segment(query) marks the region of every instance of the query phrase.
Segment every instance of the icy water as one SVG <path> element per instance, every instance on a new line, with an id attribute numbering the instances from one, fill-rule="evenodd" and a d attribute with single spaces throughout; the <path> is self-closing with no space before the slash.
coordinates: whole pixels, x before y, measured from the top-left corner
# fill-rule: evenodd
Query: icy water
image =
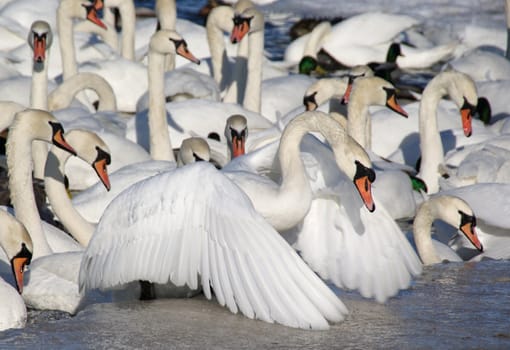
<path id="1" fill-rule="evenodd" d="M 413 286 L 384 304 L 361 298 L 355 292 L 335 291 L 351 312 L 343 323 L 333 324 L 329 331 L 304 331 L 247 319 L 240 315 L 234 315 L 214 301 L 209 301 L 200 296 L 190 299 L 168 299 L 145 302 L 108 303 L 88 305 L 74 316 L 59 312 L 30 310 L 27 328 L 0 332 L 0 349 L 62 349 L 140 349 L 144 348 L 165 349 L 258 349 L 262 348 L 281 349 L 337 348 L 354 349 L 510 349 L 510 261 L 483 261 L 478 263 L 449 263 L 425 268 L 423 274 L 415 280 Z M 273 21 L 266 26 L 266 46 L 273 57 L 281 57 L 285 46 L 290 40 L 286 34 L 296 17 L 283 16 L 281 22 Z M 179 16 L 199 22 L 203 20 L 195 14 L 204 0 L 178 1 Z M 137 1 L 138 5 L 153 7 L 153 1 Z"/>
<path id="2" fill-rule="evenodd" d="M 71 349 L 94 348 L 149 348 L 251 349 L 270 348 L 303 349 L 307 348 L 380 349 L 510 349 L 510 263 L 505 261 L 484 261 L 477 263 L 455 263 L 441 264 L 424 270 L 411 289 L 404 291 L 384 305 L 359 297 L 355 293 L 337 292 L 350 310 L 350 314 L 344 322 L 332 325 L 330 331 L 304 331 L 247 319 L 240 315 L 234 315 L 214 302 L 200 297 L 189 299 L 165 299 L 147 302 L 129 302 L 90 305 L 73 317 L 63 316 L 49 312 L 31 313 L 30 323 L 24 330 L 11 330 L 0 334 L 0 348 L 62 348 Z"/>

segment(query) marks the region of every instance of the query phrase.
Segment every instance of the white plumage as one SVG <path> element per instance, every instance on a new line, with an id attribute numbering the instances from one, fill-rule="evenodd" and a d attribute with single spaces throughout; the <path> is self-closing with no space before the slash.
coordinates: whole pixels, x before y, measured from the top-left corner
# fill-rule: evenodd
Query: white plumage
<path id="1" fill-rule="evenodd" d="M 177 170 L 159 175 L 138 183 L 119 195 L 107 208 L 84 255 L 80 272 L 80 289 L 107 288 L 137 280 L 147 280 L 158 283 L 174 282 L 177 286 L 186 284 L 192 288 L 202 285 L 206 297 L 211 298 L 211 286 L 219 303 L 226 306 L 234 313 L 240 311 L 248 317 L 300 328 L 327 329 L 329 321 L 341 321 L 347 313 L 345 306 L 307 266 L 292 249 L 264 219 L 255 211 L 248 198 L 241 190 L 211 165 L 206 163 L 197 163 Z M 199 183 L 203 184 L 198 187 L 192 187 Z"/>

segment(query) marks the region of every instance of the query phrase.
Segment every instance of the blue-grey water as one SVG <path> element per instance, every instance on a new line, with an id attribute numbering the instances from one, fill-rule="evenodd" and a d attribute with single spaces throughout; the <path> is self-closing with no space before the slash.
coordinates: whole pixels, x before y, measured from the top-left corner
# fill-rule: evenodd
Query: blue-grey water
<path id="1" fill-rule="evenodd" d="M 111 349 L 131 348 L 180 349 L 258 349 L 263 348 L 308 349 L 312 348 L 377 349 L 510 349 L 510 261 L 483 261 L 476 263 L 448 263 L 425 268 L 423 274 L 416 279 L 412 287 L 383 304 L 361 298 L 355 292 L 335 291 L 349 308 L 350 314 L 344 322 L 332 325 L 330 331 L 304 331 L 247 319 L 240 315 L 234 315 L 214 301 L 209 301 L 200 296 L 190 299 L 166 299 L 144 302 L 105 303 L 88 305 L 73 316 L 61 312 L 29 310 L 27 326 L 23 329 L 0 332 L 0 349 L 53 349 L 57 348 L 74 349 L 92 348 Z M 290 40 L 286 35 L 291 24 L 290 20 L 277 25 L 273 24 L 266 26 L 266 42 L 273 57 L 281 57 L 285 46 Z M 178 1 L 179 16 L 199 22 L 204 20 L 196 15 L 196 11 L 206 1 L 200 0 Z M 136 5 L 153 7 L 153 1 L 138 0 Z"/>

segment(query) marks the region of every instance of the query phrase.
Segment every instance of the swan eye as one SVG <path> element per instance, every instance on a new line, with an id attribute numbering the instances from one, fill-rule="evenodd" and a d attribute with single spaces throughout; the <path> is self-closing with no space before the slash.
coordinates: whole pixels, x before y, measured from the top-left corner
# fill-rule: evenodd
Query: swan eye
<path id="1" fill-rule="evenodd" d="M 104 160 L 106 161 L 106 165 L 110 165 L 111 161 L 111 157 L 109 153 L 96 146 L 97 155 L 96 159 L 94 163 L 100 161 L 100 160 Z"/>
<path id="2" fill-rule="evenodd" d="M 463 106 L 462 104 L 461 110 L 469 110 L 469 114 L 468 117 L 471 118 L 472 116 L 472 115 L 476 114 L 476 106 L 475 106 L 471 104 L 467 101 L 466 97 L 463 97 L 464 101 Z"/>
<path id="3" fill-rule="evenodd" d="M 459 210 L 458 212 L 461 216 L 460 227 L 462 227 L 466 225 L 467 224 L 471 224 L 472 227 L 476 227 L 476 217 L 473 215 L 469 215 Z"/>
<path id="4" fill-rule="evenodd" d="M 204 159 L 199 156 L 195 153 L 194 152 L 192 153 L 195 160 L 195 162 L 204 161 Z"/>
<path id="5" fill-rule="evenodd" d="M 233 18 L 234 27 L 235 26 L 243 25 L 245 23 L 249 26 L 251 25 L 251 21 L 253 17 L 245 17 L 238 15 Z"/>
<path id="6" fill-rule="evenodd" d="M 173 42 L 175 46 L 176 49 L 182 45 L 184 45 L 185 48 L 187 48 L 187 45 L 184 39 L 178 39 L 180 40 L 169 38 L 169 40 Z"/>
<path id="7" fill-rule="evenodd" d="M 365 166 L 360 162 L 357 160 L 355 161 L 356 167 L 356 173 L 354 176 L 354 180 L 364 177 L 366 177 L 370 183 L 374 182 L 376 178 L 376 175 L 374 170 Z M 368 185 L 367 183 L 366 186 Z"/>

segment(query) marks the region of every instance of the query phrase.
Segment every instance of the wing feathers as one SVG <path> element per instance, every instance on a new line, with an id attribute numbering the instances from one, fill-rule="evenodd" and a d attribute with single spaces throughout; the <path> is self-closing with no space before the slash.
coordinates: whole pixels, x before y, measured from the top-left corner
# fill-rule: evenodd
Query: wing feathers
<path id="1" fill-rule="evenodd" d="M 329 328 L 326 319 L 340 321 L 348 311 L 336 296 L 306 265 L 278 234 L 253 208 L 247 196 L 229 180 L 210 165 L 198 163 L 175 171 L 161 174 L 136 184 L 118 196 L 107 208 L 84 255 L 80 273 L 80 285 L 82 289 L 108 288 L 136 280 L 148 280 L 158 283 L 172 282 L 177 285 L 197 286 L 199 276 L 206 298 L 212 298 L 211 286 L 219 303 L 227 306 L 231 312 L 240 311 L 248 317 L 295 327 L 319 329 Z"/>

